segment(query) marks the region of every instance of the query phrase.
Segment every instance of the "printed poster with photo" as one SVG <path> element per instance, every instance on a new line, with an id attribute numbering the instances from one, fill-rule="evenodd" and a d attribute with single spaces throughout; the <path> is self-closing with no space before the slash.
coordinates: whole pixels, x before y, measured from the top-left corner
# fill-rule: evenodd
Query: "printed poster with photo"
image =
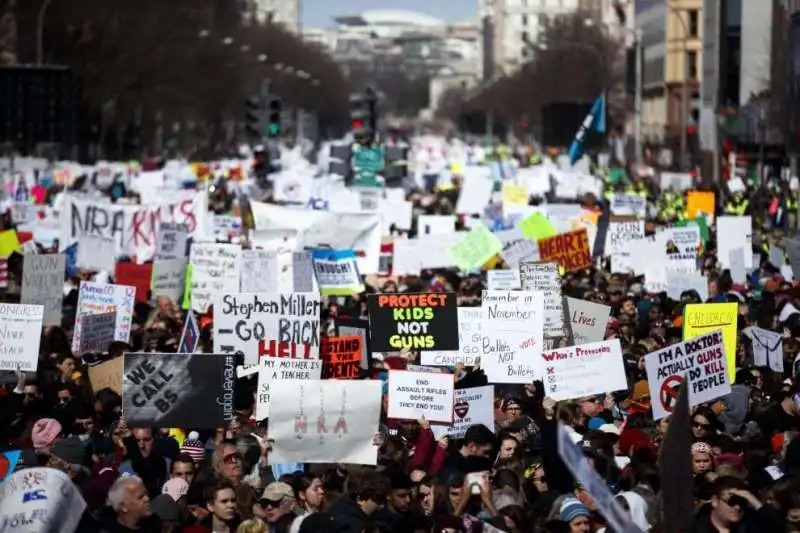
<path id="1" fill-rule="evenodd" d="M 418 293 L 386 294 L 368 295 L 368 307 L 372 348 L 373 352 L 390 352 L 405 349 L 417 351 L 434 350 L 459 350 L 457 299 L 455 293 Z"/>
<path id="2" fill-rule="evenodd" d="M 123 405 L 123 415 L 131 427 L 189 427 L 199 429 L 210 429 L 227 426 L 234 415 L 235 356 L 230 354 L 207 354 L 137 353 L 124 354 Z"/>

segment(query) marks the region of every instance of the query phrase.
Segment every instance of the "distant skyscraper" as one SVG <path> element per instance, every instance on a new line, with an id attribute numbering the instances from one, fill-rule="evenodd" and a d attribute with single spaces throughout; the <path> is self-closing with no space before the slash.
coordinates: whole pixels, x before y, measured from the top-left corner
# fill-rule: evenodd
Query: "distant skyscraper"
<path id="1" fill-rule="evenodd" d="M 281 24 L 293 32 L 298 32 L 301 27 L 301 0 L 249 0 L 250 6 L 250 10 L 255 12 L 256 19 L 260 22 L 272 21 L 270 22 Z"/>

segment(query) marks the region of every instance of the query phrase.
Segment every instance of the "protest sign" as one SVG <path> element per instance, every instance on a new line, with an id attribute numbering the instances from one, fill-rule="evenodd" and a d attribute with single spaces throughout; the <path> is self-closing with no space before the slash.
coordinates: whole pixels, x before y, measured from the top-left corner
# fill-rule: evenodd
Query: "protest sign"
<path id="1" fill-rule="evenodd" d="M 428 421 L 437 422 L 452 423 L 454 397 L 454 376 L 450 374 L 442 374 L 389 370 L 388 375 L 388 417 L 394 419 L 420 420 L 424 416 Z"/>
<path id="2" fill-rule="evenodd" d="M 656 234 L 655 239 L 656 245 L 659 249 L 660 257 L 666 257 L 665 268 L 682 270 L 691 272 L 695 270 L 698 252 L 701 241 L 699 229 L 696 225 L 683 227 L 667 228 Z"/>
<path id="3" fill-rule="evenodd" d="M 435 373 L 443 373 L 445 369 L 440 367 L 432 367 L 414 364 L 407 364 L 405 369 L 412 372 Z"/>
<path id="4" fill-rule="evenodd" d="M 313 292 L 315 289 L 315 281 L 313 267 L 313 259 L 311 253 L 307 251 L 292 252 L 292 280 L 293 290 L 297 292 Z"/>
<path id="5" fill-rule="evenodd" d="M 568 297 L 564 297 L 564 304 L 568 310 L 575 345 L 579 345 L 594 342 L 598 342 L 604 340 L 608 321 L 611 311 L 610 307 L 585 300 Z"/>
<path id="6" fill-rule="evenodd" d="M 476 365 L 483 346 L 483 337 L 481 330 L 482 313 L 481 308 L 471 307 L 458 307 L 458 325 L 459 349 L 448 351 L 421 351 L 421 361 L 423 365 L 432 366 L 453 366 L 459 363 L 469 367 Z"/>
<path id="7" fill-rule="evenodd" d="M 450 248 L 450 253 L 457 266 L 464 271 L 468 271 L 481 266 L 494 256 L 501 251 L 503 247 L 501 241 L 482 224 L 474 228 Z"/>
<path id="8" fill-rule="evenodd" d="M 562 348 L 543 352 L 542 357 L 544 364 L 544 384 L 546 395 L 557 401 L 562 401 L 627 389 L 627 382 L 619 339 L 610 340 Z"/>
<path id="9" fill-rule="evenodd" d="M 361 371 L 361 362 L 362 342 L 360 336 L 352 336 L 348 337 L 321 337 L 320 350 L 320 357 L 323 362 L 323 379 L 356 379 L 360 377 Z"/>
<path id="10" fill-rule="evenodd" d="M 195 353 L 200 337 L 200 330 L 195 313 L 191 310 L 189 310 L 186 316 L 185 322 L 179 342 L 177 353 Z"/>
<path id="11" fill-rule="evenodd" d="M 87 506 L 77 486 L 67 474 L 53 468 L 35 467 L 20 470 L 9 475 L 0 486 L 0 530 L 10 533 L 75 533 Z"/>
<path id="12" fill-rule="evenodd" d="M 127 262 L 123 263 L 116 263 L 114 271 L 115 282 L 122 285 L 132 286 L 136 288 L 136 303 L 148 303 L 151 286 L 153 263 L 143 264 L 139 264 Z"/>
<path id="13" fill-rule="evenodd" d="M 629 221 L 609 222 L 607 231 L 604 251 L 606 255 L 611 256 L 621 253 L 625 248 L 626 243 L 645 237 L 645 225 L 643 220 L 637 220 L 635 221 Z"/>
<path id="14" fill-rule="evenodd" d="M 636 194 L 614 193 L 611 198 L 610 209 L 613 214 L 619 216 L 636 216 L 644 219 L 646 214 L 647 198 Z"/>
<path id="15" fill-rule="evenodd" d="M 0 303 L 0 370 L 7 370 L 14 371 L 19 370 L 33 372 L 37 370 L 39 355 L 39 349 L 44 309 L 42 305 L 16 304 Z"/>
<path id="16" fill-rule="evenodd" d="M 79 237 L 78 247 L 77 264 L 78 268 L 97 271 L 113 272 L 115 263 L 116 251 L 116 243 L 112 238 L 93 235 L 88 235 L 84 234 Z"/>
<path id="17" fill-rule="evenodd" d="M 683 339 L 687 340 L 717 329 L 722 329 L 725 345 L 725 353 L 727 358 L 728 378 L 730 383 L 734 383 L 735 377 L 738 330 L 738 303 L 727 303 L 688 304 L 684 307 L 683 320 Z"/>
<path id="18" fill-rule="evenodd" d="M 367 301 L 370 324 L 372 350 L 377 352 L 396 351 L 403 349 L 418 350 L 458 350 L 459 346 L 457 333 L 458 319 L 455 293 L 406 293 L 404 294 L 385 294 L 369 295 Z"/>
<path id="19" fill-rule="evenodd" d="M 482 336 L 481 366 L 490 383 L 530 383 L 535 379 L 541 379 L 541 354 L 543 346 L 544 296 L 542 292 L 518 291 L 484 291 L 482 299 Z"/>
<path id="20" fill-rule="evenodd" d="M 202 243 L 195 243 L 191 246 L 190 255 L 190 262 L 192 274 L 190 291 L 192 309 L 200 313 L 205 313 L 215 295 L 227 293 L 236 293 L 239 289 L 241 246 L 234 244 Z"/>
<path id="21" fill-rule="evenodd" d="M 473 425 L 482 424 L 494 431 L 495 424 L 494 415 L 494 385 L 475 387 L 455 390 L 452 421 L 452 425 L 432 424 L 431 429 L 436 440 L 444 436 L 452 438 L 463 438 L 468 428 Z"/>
<path id="22" fill-rule="evenodd" d="M 116 255 L 136 256 L 139 262 L 147 261 L 155 255 L 157 235 L 162 224 L 167 222 L 186 223 L 189 235 L 193 237 L 206 236 L 205 221 L 207 213 L 207 196 L 204 191 L 181 194 L 181 198 L 171 198 L 161 203 L 142 205 L 112 204 L 105 201 L 92 200 L 78 195 L 66 194 L 61 215 L 61 233 L 59 241 L 59 252 L 64 250 L 84 235 L 92 235 L 114 239 Z"/>
<path id="23" fill-rule="evenodd" d="M 522 291 L 541 291 L 544 295 L 544 336 L 549 337 L 560 337 L 565 336 L 563 331 L 564 325 L 563 317 L 564 313 L 561 292 L 561 283 L 557 263 L 553 262 L 547 263 L 543 262 L 531 263 L 526 262 L 519 265 Z"/>
<path id="24" fill-rule="evenodd" d="M 242 250 L 242 254 L 241 258 L 242 262 L 239 291 L 242 293 L 253 293 L 280 292 L 278 280 L 278 263 L 277 252 L 264 250 Z"/>
<path id="25" fill-rule="evenodd" d="M 123 389 L 122 385 L 124 369 L 124 360 L 121 356 L 102 363 L 88 367 L 88 373 L 93 392 L 96 393 L 105 388 L 109 388 L 118 394 L 122 395 Z"/>
<path id="26" fill-rule="evenodd" d="M 214 350 L 218 353 L 230 353 L 241 352 L 244 356 L 245 365 L 256 365 L 260 357 L 270 357 L 300 359 L 319 359 L 321 301 L 318 293 L 261 294 L 239 294 L 218 294 L 214 301 Z"/>
<path id="27" fill-rule="evenodd" d="M 351 296 L 363 291 L 364 287 L 358 270 L 357 259 L 353 250 L 336 250 L 318 249 L 313 251 L 312 256 L 314 270 L 321 294 L 325 296 Z"/>
<path id="28" fill-rule="evenodd" d="M 361 340 L 361 368 L 366 369 L 370 367 L 369 362 L 370 347 L 369 330 L 369 324 L 368 320 L 341 318 L 336 318 L 335 323 L 336 336 L 358 336 Z"/>
<path id="29" fill-rule="evenodd" d="M 198 429 L 208 429 L 227 426 L 234 415 L 235 356 L 227 354 L 184 354 L 138 353 L 124 354 L 123 415 L 131 427 L 190 427 Z"/>
<path id="30" fill-rule="evenodd" d="M 731 383 L 728 377 L 728 360 L 726 356 L 726 347 L 723 331 L 719 328 L 713 332 L 702 334 L 660 350 L 645 355 L 645 365 L 652 401 L 653 420 L 658 420 L 673 412 L 680 387 L 686 385 L 689 389 L 689 403 L 690 407 L 716 399 L 731 392 Z"/>
<path id="31" fill-rule="evenodd" d="M 605 518 L 610 527 L 616 532 L 623 533 L 644 533 L 632 523 L 630 513 L 622 508 L 608 487 L 606 481 L 598 473 L 579 447 L 573 442 L 570 434 L 563 423 L 559 422 L 557 438 L 558 453 L 562 461 L 574 478 L 593 499 L 601 513 Z"/>
<path id="32" fill-rule="evenodd" d="M 376 465 L 378 448 L 371 443 L 379 427 L 381 396 L 381 382 L 373 380 L 355 381 L 323 380 L 319 381 L 274 382 L 272 393 L 283 401 L 273 403 L 269 427 L 269 436 L 274 442 L 269 454 L 270 465 L 290 462 L 313 463 L 338 463 Z"/>
<path id="33" fill-rule="evenodd" d="M 24 255 L 21 295 L 20 303 L 42 305 L 44 309 L 43 326 L 61 326 L 63 291 L 65 275 L 65 264 L 66 258 L 61 254 L 45 254 L 41 255 Z"/>
<path id="34" fill-rule="evenodd" d="M 265 357 L 260 359 L 258 365 L 252 367 L 257 373 L 256 411 L 255 415 L 257 420 L 263 420 L 270 417 L 270 401 L 272 384 L 281 380 L 295 381 L 300 380 L 321 380 L 323 360 L 281 359 Z M 241 373 L 237 368 L 237 376 L 241 378 L 252 372 L 250 368 L 241 367 Z"/>
<path id="35" fill-rule="evenodd" d="M 187 261 L 184 257 L 179 259 L 159 260 L 154 261 L 152 271 L 152 278 L 151 291 L 154 298 L 164 296 L 176 301 L 180 301 L 185 285 L 185 281 Z"/>
<path id="36" fill-rule="evenodd" d="M 753 360 L 753 365 L 761 367 L 769 366 L 772 371 L 782 373 L 784 368 L 783 359 L 783 338 L 780 333 L 771 331 L 754 326 L 744 329 L 743 332 L 751 341 Z"/>
<path id="37" fill-rule="evenodd" d="M 156 261 L 163 260 L 174 260 L 186 258 L 186 246 L 189 235 L 188 225 L 171 222 L 165 222 L 160 225 L 158 233 L 156 249 L 154 258 Z"/>
<path id="38" fill-rule="evenodd" d="M 127 343 L 129 341 L 136 288 L 127 286 L 82 281 L 79 290 L 75 325 L 72 348 L 74 352 L 78 351 L 80 346 L 81 326 L 81 317 L 92 314 L 116 312 L 116 319 L 115 340 Z"/>
<path id="39" fill-rule="evenodd" d="M 109 344 L 114 340 L 116 325 L 116 311 L 111 312 L 85 315 L 80 318 L 82 326 L 78 355 L 82 356 L 87 353 L 102 353 L 107 352 Z"/>
<path id="40" fill-rule="evenodd" d="M 487 282 L 489 290 L 517 290 L 521 288 L 520 273 L 516 267 L 511 269 L 501 270 L 489 270 L 487 273 Z"/>
<path id="41" fill-rule="evenodd" d="M 708 298 L 708 279 L 699 272 L 671 271 L 667 273 L 666 288 L 667 295 L 672 299 L 680 302 L 682 293 L 686 291 L 695 290 L 698 294 L 701 301 L 706 301 Z"/>
<path id="42" fill-rule="evenodd" d="M 548 238 L 538 240 L 539 256 L 541 262 L 556 261 L 565 271 L 570 272 L 589 268 L 593 265 L 587 229 L 582 229 L 561 234 Z"/>

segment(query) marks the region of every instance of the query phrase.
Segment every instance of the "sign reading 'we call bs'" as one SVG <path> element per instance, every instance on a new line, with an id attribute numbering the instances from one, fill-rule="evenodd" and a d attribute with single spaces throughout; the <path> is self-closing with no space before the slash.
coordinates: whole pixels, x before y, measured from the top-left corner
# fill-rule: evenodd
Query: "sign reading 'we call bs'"
<path id="1" fill-rule="evenodd" d="M 372 346 L 372 350 L 378 352 L 397 351 L 405 349 L 412 350 L 459 350 L 458 315 L 455 293 L 410 293 L 408 294 L 381 294 L 368 296 L 368 307 Z"/>

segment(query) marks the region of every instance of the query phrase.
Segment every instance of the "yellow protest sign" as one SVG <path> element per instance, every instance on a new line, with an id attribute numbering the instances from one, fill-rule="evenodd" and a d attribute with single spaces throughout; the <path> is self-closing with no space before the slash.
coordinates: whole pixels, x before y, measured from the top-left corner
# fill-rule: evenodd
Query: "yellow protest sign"
<path id="1" fill-rule="evenodd" d="M 720 303 L 686 304 L 683 315 L 683 340 L 688 340 L 718 329 L 722 330 L 730 383 L 734 383 L 736 368 L 736 356 L 738 329 L 738 303 Z"/>
<path id="2" fill-rule="evenodd" d="M 522 231 L 524 236 L 532 240 L 537 241 L 558 235 L 560 233 L 547 218 L 541 212 L 535 212 L 516 224 L 516 227 Z"/>
<path id="3" fill-rule="evenodd" d="M 484 225 L 480 224 L 475 227 L 462 239 L 453 245 L 450 249 L 450 253 L 456 264 L 461 270 L 468 271 L 481 266 L 502 250 L 502 243 L 499 238 L 489 231 Z"/>
<path id="4" fill-rule="evenodd" d="M 0 257 L 5 258 L 9 257 L 14 252 L 21 252 L 21 247 L 16 230 L 13 229 L 0 232 Z"/>
<path id="5" fill-rule="evenodd" d="M 191 289 L 192 283 L 193 265 L 188 263 L 186 270 L 185 284 L 184 291 L 182 306 L 183 310 L 187 310 L 191 308 Z"/>
<path id="6" fill-rule="evenodd" d="M 502 185 L 502 202 L 504 206 L 528 205 L 529 195 L 527 188 L 525 186 L 507 182 Z"/>

